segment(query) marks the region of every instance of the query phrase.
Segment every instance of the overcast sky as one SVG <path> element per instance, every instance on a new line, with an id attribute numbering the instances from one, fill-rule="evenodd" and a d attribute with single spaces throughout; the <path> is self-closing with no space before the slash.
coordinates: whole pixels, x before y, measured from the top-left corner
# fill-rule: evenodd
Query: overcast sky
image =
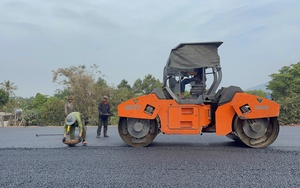
<path id="1" fill-rule="evenodd" d="M 52 82 L 52 70 L 74 66 L 83 65 L 90 66 L 97 63 L 101 72 L 106 75 L 105 79 L 111 86 L 117 86 L 123 78 L 132 85 L 135 80 L 144 78 L 147 74 L 151 74 L 162 81 L 162 73 L 171 49 L 183 42 L 197 42 L 220 41 L 225 42 L 219 47 L 219 51 L 223 73 L 223 79 L 220 86 L 226 87 L 231 85 L 235 85 L 245 89 L 268 82 L 272 73 L 277 73 L 280 68 L 299 62 L 300 56 L 300 0 L 209 0 L 68 0 L 0 0 L 0 82 L 9 81 L 13 82 L 19 88 L 15 92 L 17 96 L 30 97 L 40 93 L 51 96 L 60 86 Z"/>

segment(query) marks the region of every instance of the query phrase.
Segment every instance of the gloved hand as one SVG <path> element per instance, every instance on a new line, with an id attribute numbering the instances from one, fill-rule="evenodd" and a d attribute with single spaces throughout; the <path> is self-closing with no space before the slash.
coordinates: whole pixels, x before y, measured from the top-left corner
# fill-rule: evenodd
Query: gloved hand
<path id="1" fill-rule="evenodd" d="M 82 137 L 80 137 L 78 138 L 79 144 L 82 140 Z"/>
<path id="2" fill-rule="evenodd" d="M 62 141 L 64 144 L 66 140 L 65 136 L 62 140 Z"/>

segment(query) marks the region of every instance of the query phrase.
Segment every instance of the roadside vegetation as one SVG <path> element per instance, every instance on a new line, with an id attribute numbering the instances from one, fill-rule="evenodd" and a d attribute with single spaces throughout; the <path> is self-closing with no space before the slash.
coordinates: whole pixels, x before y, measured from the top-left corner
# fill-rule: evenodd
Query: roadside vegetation
<path id="1" fill-rule="evenodd" d="M 0 111 L 6 112 L 15 113 L 16 109 L 20 109 L 22 114 L 17 120 L 19 122 L 11 122 L 12 125 L 45 125 L 58 126 L 63 125 L 65 116 L 64 109 L 64 105 L 69 95 L 75 98 L 73 102 L 75 110 L 81 112 L 84 116 L 85 119 L 89 121 L 89 125 L 96 125 L 98 121 L 98 104 L 102 99 L 104 95 L 108 95 L 112 113 L 115 115 L 110 118 L 109 124 L 118 124 L 117 109 L 117 105 L 120 103 L 136 96 L 148 94 L 154 89 L 162 87 L 162 83 L 150 74 L 146 75 L 143 79 L 137 79 L 132 86 L 124 78 L 116 87 L 107 84 L 105 77 L 101 72 L 96 65 L 90 67 L 82 66 L 72 66 L 68 68 L 61 68 L 52 71 L 53 75 L 53 82 L 60 84 L 64 88 L 61 90 L 56 90 L 54 96 L 49 96 L 38 93 L 33 97 L 27 98 L 17 97 L 9 93 L 17 89 L 13 83 L 9 82 L 9 84 L 1 84 L 0 89 Z"/>
<path id="2" fill-rule="evenodd" d="M 162 87 L 162 83 L 150 74 L 146 75 L 143 79 L 137 79 L 132 86 L 124 79 L 116 86 L 108 85 L 105 79 L 105 75 L 102 74 L 97 65 L 89 67 L 83 66 L 72 66 L 68 68 L 61 68 L 52 71 L 53 75 L 53 82 L 60 84 L 63 90 L 56 90 L 54 96 L 49 96 L 38 93 L 34 97 L 26 98 L 18 97 L 14 95 L 14 91 L 17 90 L 17 86 L 12 81 L 5 81 L 0 84 L 0 111 L 13 114 L 17 122 L 11 122 L 11 125 L 41 125 L 62 126 L 65 117 L 64 112 L 64 104 L 69 96 L 74 97 L 74 105 L 75 109 L 83 114 L 85 119 L 89 121 L 89 125 L 96 125 L 98 120 L 98 114 L 97 105 L 102 100 L 102 96 L 107 95 L 114 115 L 110 119 L 110 124 L 118 124 L 117 109 L 117 105 L 124 101 L 134 97 L 151 93 L 153 89 Z M 292 64 L 281 68 L 278 73 L 270 74 L 271 80 L 266 87 L 270 92 L 259 90 L 248 90 L 244 92 L 267 98 L 270 98 L 281 105 L 281 109 L 279 119 L 280 125 L 296 125 L 300 124 L 300 94 L 300 61 L 296 64 Z"/>

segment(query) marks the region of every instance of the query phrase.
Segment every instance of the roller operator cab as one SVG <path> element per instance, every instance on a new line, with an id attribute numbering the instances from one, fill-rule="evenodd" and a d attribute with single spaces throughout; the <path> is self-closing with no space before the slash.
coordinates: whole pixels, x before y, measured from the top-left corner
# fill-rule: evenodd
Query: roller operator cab
<path id="1" fill-rule="evenodd" d="M 242 89 L 235 86 L 223 87 L 218 90 L 222 77 L 218 48 L 223 42 L 207 42 L 203 43 L 183 43 L 172 49 L 169 57 L 163 71 L 163 87 L 155 89 L 149 94 L 133 98 L 118 105 L 118 111 L 119 121 L 118 128 L 119 134 L 123 141 L 129 145 L 135 147 L 141 147 L 149 145 L 160 132 L 167 134 L 181 134 L 190 135 L 206 133 L 216 133 L 216 135 L 225 135 L 233 140 L 241 142 L 247 146 L 255 148 L 263 148 L 268 146 L 274 142 L 278 135 L 279 131 L 279 124 L 277 118 L 279 115 L 280 106 L 271 100 L 253 95 L 244 93 Z M 183 98 L 182 93 L 185 86 L 188 91 Z"/>

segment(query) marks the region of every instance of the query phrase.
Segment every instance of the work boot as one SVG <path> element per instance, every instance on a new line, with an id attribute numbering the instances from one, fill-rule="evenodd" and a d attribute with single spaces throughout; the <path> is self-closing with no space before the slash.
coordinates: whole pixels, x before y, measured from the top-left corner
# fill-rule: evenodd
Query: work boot
<path id="1" fill-rule="evenodd" d="M 110 137 L 106 134 L 104 134 L 104 137 Z"/>

